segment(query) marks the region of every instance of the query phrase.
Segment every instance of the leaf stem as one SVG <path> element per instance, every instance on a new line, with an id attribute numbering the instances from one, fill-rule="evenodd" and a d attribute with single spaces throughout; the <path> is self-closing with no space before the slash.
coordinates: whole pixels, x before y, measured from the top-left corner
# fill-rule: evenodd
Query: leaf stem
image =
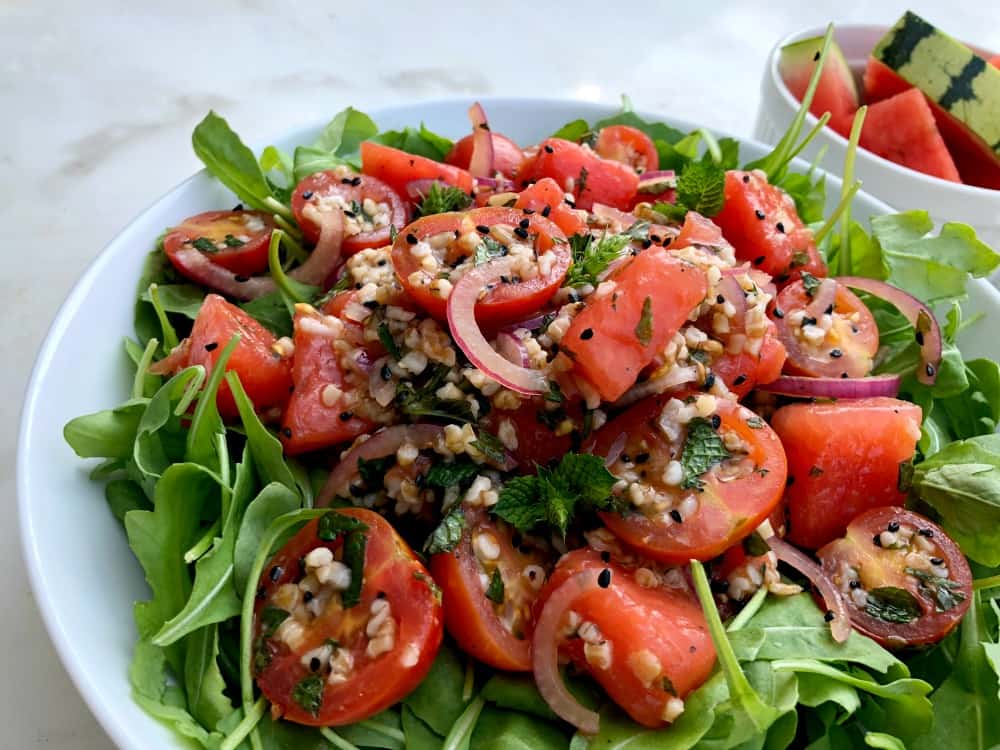
<path id="1" fill-rule="evenodd" d="M 814 233 L 814 241 L 818 246 L 825 237 L 832 229 L 843 215 L 849 214 L 848 209 L 855 195 L 860 189 L 862 185 L 861 181 L 857 181 L 843 193 L 840 201 L 821 228 Z M 844 256 L 843 254 L 847 248 L 845 242 L 844 235 L 842 235 L 840 255 L 838 257 L 838 269 L 844 268 L 840 264 Z"/>
<path id="2" fill-rule="evenodd" d="M 320 727 L 320 734 L 335 747 L 341 750 L 359 750 L 357 746 L 344 739 L 338 735 L 331 729 L 327 727 Z"/>
<path id="3" fill-rule="evenodd" d="M 854 194 L 848 197 L 849 185 L 861 185 L 854 182 L 854 169 L 858 145 L 867 111 L 867 105 L 861 107 L 857 110 L 851 129 L 844 164 L 841 198 L 841 206 L 837 207 L 842 211 L 841 226 L 841 239 L 837 267 L 840 275 L 848 275 L 852 274 L 850 228 L 850 202 Z M 855 194 L 858 189 L 854 188 Z"/>
<path id="4" fill-rule="evenodd" d="M 707 151 L 711 156 L 713 161 L 717 164 L 721 164 L 722 160 L 722 153 L 718 142 L 714 135 L 706 129 L 703 128 L 698 131 L 705 143 Z"/>
<path id="5" fill-rule="evenodd" d="M 262 200 L 263 206 L 273 213 L 287 220 L 294 221 L 294 216 L 290 208 L 279 201 L 272 196 L 268 196 Z"/>
<path id="6" fill-rule="evenodd" d="M 475 676 L 473 659 L 469 659 L 466 664 L 463 688 L 462 697 L 463 702 L 467 702 L 471 700 L 474 689 L 474 678 Z"/>
<path id="7" fill-rule="evenodd" d="M 155 282 L 148 286 L 148 293 L 156 315 L 160 324 L 163 335 L 163 339 L 164 351 L 169 354 L 179 343 L 177 335 L 175 330 L 170 322 L 166 312 L 163 307 L 159 297 L 158 286 Z"/>
<path id="8" fill-rule="evenodd" d="M 827 112 L 821 116 L 816 124 L 797 146 L 796 145 L 788 156 L 789 162 L 800 154 L 808 145 L 823 129 L 831 118 L 831 114 Z"/>
<path id="9" fill-rule="evenodd" d="M 976 591 L 982 591 L 997 587 L 1000 587 L 1000 575 L 996 575 L 985 578 L 973 580 L 973 589 Z"/>
<path id="10" fill-rule="evenodd" d="M 371 731 L 379 733 L 399 742 L 405 743 L 406 737 L 402 731 L 392 726 L 375 720 L 371 718 L 357 723 L 357 725 L 365 728 Z"/>
<path id="11" fill-rule="evenodd" d="M 768 590 L 766 586 L 761 586 L 755 593 L 751 599 L 730 623 L 726 629 L 729 632 L 734 632 L 742 629 L 755 616 L 762 606 L 768 594 Z"/>
<path id="12" fill-rule="evenodd" d="M 217 519 L 195 543 L 184 554 L 184 562 L 189 564 L 195 562 L 203 556 L 212 545 L 215 539 L 219 534 L 221 527 L 221 519 Z"/>
<path id="13" fill-rule="evenodd" d="M 133 382 L 132 395 L 133 399 L 138 399 L 143 398 L 145 390 L 145 379 L 148 368 L 159 345 L 159 341 L 155 338 L 151 338 L 148 342 L 138 363 L 135 377 Z"/>
<path id="14" fill-rule="evenodd" d="M 267 703 L 265 699 L 262 697 L 245 709 L 245 716 L 220 745 L 219 750 L 235 750 L 252 731 L 263 717 L 265 712 Z"/>
<path id="15" fill-rule="evenodd" d="M 464 746 L 485 704 L 485 700 L 481 696 L 475 698 L 463 711 L 453 725 L 442 745 L 441 750 L 458 750 Z"/>

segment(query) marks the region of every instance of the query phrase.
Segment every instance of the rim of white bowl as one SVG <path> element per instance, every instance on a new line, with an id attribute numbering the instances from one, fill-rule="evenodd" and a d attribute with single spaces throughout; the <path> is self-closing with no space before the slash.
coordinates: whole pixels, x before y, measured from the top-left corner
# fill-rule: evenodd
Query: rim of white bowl
<path id="1" fill-rule="evenodd" d="M 895 163 L 868 150 L 859 147 L 858 158 L 867 158 L 902 177 L 907 178 L 933 188 L 949 190 L 959 195 L 966 195 L 970 197 L 1000 198 L 1000 189 L 987 188 L 944 180 Z M 772 83 L 784 101 L 793 112 L 797 111 L 801 103 L 789 90 L 779 72 L 779 61 L 781 48 L 791 43 L 814 37 L 822 37 L 826 32 L 826 26 L 800 30 L 789 34 L 779 40 L 771 50 L 768 63 L 768 70 Z M 840 31 L 850 30 L 887 32 L 891 26 L 872 24 L 834 24 L 834 37 Z M 824 134 L 846 149 L 849 140 L 828 126 L 824 130 Z M 810 112 L 807 116 L 807 124 L 814 125 L 818 122 L 818 118 Z M 972 47 L 978 52 L 982 52 L 982 48 Z"/>

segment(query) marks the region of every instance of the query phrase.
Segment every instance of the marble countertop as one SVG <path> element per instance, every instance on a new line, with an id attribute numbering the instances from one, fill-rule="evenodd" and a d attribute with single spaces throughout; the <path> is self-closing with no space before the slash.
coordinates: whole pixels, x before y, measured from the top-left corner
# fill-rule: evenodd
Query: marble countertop
<path id="1" fill-rule="evenodd" d="M 579 0 L 568 9 L 546 2 L 464 2 L 280 3 L 255 0 L 140 2 L 133 0 L 0 0 L 0 224 L 5 230 L 0 291 L 2 324 L 0 384 L 11 397 L 0 406 L 0 420 L 9 426 L 0 434 L 0 494 L 8 514 L 0 532 L 0 570 L 7 571 L 6 604 L 0 619 L 0 721 L 8 748 L 110 749 L 112 745 L 80 700 L 49 644 L 25 578 L 14 514 L 15 425 L 33 357 L 57 308 L 83 269 L 133 216 L 200 166 L 190 149 L 190 130 L 210 107 L 224 113 L 248 141 L 260 142 L 297 124 L 325 118 L 350 103 L 363 109 L 402 100 L 494 94 L 568 97 L 613 102 L 626 91 L 637 108 L 669 113 L 741 136 L 749 136 L 756 111 L 760 76 L 768 51 L 779 36 L 828 21 L 892 23 L 908 6 L 957 35 L 992 49 L 1000 49 L 1000 6 L 983 1 L 879 0 L 657 3 L 645 8 Z"/>

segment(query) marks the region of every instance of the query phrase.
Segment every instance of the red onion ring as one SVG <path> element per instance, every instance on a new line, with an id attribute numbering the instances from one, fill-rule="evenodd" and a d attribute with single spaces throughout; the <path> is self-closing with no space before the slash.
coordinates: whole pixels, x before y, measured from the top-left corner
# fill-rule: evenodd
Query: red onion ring
<path id="1" fill-rule="evenodd" d="M 344 235 L 344 214 L 340 211 L 319 211 L 311 204 L 307 204 L 303 215 L 319 225 L 320 230 L 318 240 L 308 259 L 301 265 L 289 273 L 289 276 L 302 283 L 322 287 L 332 275 L 340 262 L 342 243 Z"/>
<path id="2" fill-rule="evenodd" d="M 827 608 L 834 615 L 831 624 L 831 633 L 835 641 L 842 643 L 846 641 L 852 631 L 848 606 L 841 591 L 825 573 L 820 566 L 799 550 L 776 536 L 772 536 L 765 541 L 779 559 L 797 570 L 808 578 L 821 595 Z"/>
<path id="3" fill-rule="evenodd" d="M 436 438 L 443 433 L 444 428 L 438 425 L 420 424 L 391 426 L 377 431 L 366 441 L 357 445 L 348 452 L 334 468 L 316 499 L 314 507 L 327 507 L 334 498 L 348 494 L 350 480 L 358 474 L 358 459 L 373 460 L 394 454 L 404 443 L 410 442 L 420 450 L 432 446 Z"/>
<path id="4" fill-rule="evenodd" d="M 658 194 L 666 190 L 676 188 L 676 173 L 672 170 L 660 170 L 641 173 L 637 189 L 637 193 Z"/>
<path id="5" fill-rule="evenodd" d="M 792 376 L 781 376 L 770 383 L 757 385 L 758 390 L 794 397 L 813 398 L 856 399 L 874 397 L 894 397 L 898 394 L 901 378 L 897 375 L 880 375 L 860 378 L 832 378 Z"/>
<path id="6" fill-rule="evenodd" d="M 847 286 L 864 291 L 892 304 L 916 328 L 916 340 L 920 346 L 921 358 L 921 366 L 916 374 L 918 381 L 926 385 L 933 385 L 936 379 L 942 356 L 942 339 L 940 327 L 931 310 L 921 301 L 904 291 L 885 282 L 859 277 L 839 277 L 838 281 Z"/>
<path id="7" fill-rule="evenodd" d="M 548 391 L 547 379 L 541 371 L 513 364 L 494 350 L 484 336 L 475 318 L 475 307 L 480 295 L 486 287 L 511 274 L 509 258 L 497 258 L 466 272 L 453 288 L 447 301 L 447 317 L 451 333 L 456 342 L 475 367 L 505 387 L 523 395 L 535 395 Z"/>
<path id="8" fill-rule="evenodd" d="M 512 363 L 524 367 L 529 367 L 529 357 L 524 343 L 514 335 L 508 332 L 500 332 L 497 336 L 496 340 L 497 344 L 497 351 L 506 359 Z"/>
<path id="9" fill-rule="evenodd" d="M 491 177 L 494 173 L 494 151 L 492 137 L 484 109 L 479 102 L 475 102 L 467 112 L 473 127 L 473 147 L 468 170 L 473 177 Z"/>
<path id="10" fill-rule="evenodd" d="M 599 729 L 600 718 L 597 713 L 581 705 L 566 687 L 559 670 L 558 659 L 559 633 L 561 621 L 573 604 L 580 596 L 598 588 L 598 571 L 590 570 L 577 573 L 568 579 L 553 591 L 540 612 L 532 637 L 531 645 L 533 673 L 539 692 L 550 708 L 561 718 L 587 734 L 596 734 Z"/>
<path id="11" fill-rule="evenodd" d="M 816 290 L 811 302 L 807 305 L 806 309 L 810 316 L 820 319 L 835 303 L 837 288 L 837 280 L 830 278 L 823 278 Z"/>
<path id="12" fill-rule="evenodd" d="M 610 446 L 604 461 L 605 467 L 610 468 L 619 458 L 623 452 L 626 445 L 628 434 L 623 432 L 617 436 Z"/>

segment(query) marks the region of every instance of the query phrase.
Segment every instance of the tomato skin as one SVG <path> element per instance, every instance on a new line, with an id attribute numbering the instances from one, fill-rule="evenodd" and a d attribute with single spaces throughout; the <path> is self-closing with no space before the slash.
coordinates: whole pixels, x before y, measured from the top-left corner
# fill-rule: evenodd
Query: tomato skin
<path id="1" fill-rule="evenodd" d="M 758 426 L 753 412 L 735 402 L 719 398 L 717 414 L 721 421 L 721 429 L 734 432 L 749 446 L 747 455 L 756 469 L 749 474 L 723 483 L 713 472 L 705 475 L 703 491 L 697 494 L 698 510 L 680 523 L 667 524 L 638 512 L 617 513 L 603 512 L 599 515 L 607 528 L 629 546 L 649 558 L 664 562 L 683 564 L 691 559 L 711 560 L 749 534 L 771 514 L 780 501 L 787 474 L 785 454 L 777 435 L 762 421 Z M 632 447 L 642 443 L 642 451 L 653 454 L 653 465 L 675 457 L 657 425 L 657 420 L 671 395 L 662 395 L 643 400 L 601 428 L 583 450 L 595 455 L 608 456 L 613 446 L 621 444 L 624 435 L 623 452 L 633 454 L 640 449 Z"/>
<path id="2" fill-rule="evenodd" d="M 363 174 L 372 176 L 386 184 L 402 197 L 407 195 L 407 185 L 414 180 L 426 179 L 439 180 L 459 188 L 471 195 L 474 187 L 473 177 L 466 170 L 447 164 L 443 164 L 428 158 L 408 153 L 398 149 L 369 141 L 364 141 L 360 147 Z"/>
<path id="3" fill-rule="evenodd" d="M 285 643 L 270 641 L 271 663 L 256 676 L 258 686 L 284 719 L 311 726 L 341 726 L 366 719 L 404 698 L 425 678 L 438 651 L 443 635 L 442 608 L 428 573 L 405 542 L 385 519 L 368 509 L 346 508 L 335 512 L 358 519 L 368 526 L 361 600 L 354 608 L 329 607 L 306 627 L 303 646 L 293 652 Z M 322 705 L 317 715 L 310 714 L 291 698 L 296 683 L 311 672 L 301 661 L 302 654 L 322 645 L 330 637 L 354 654 L 355 666 L 346 682 L 324 686 Z M 317 538 L 318 518 L 305 525 L 270 561 L 260 582 L 261 595 L 255 605 L 255 635 L 260 636 L 258 616 L 278 587 L 297 581 L 304 573 L 300 561 L 310 550 L 323 546 L 334 552 L 343 544 L 340 538 L 330 543 Z M 372 601 L 385 597 L 397 624 L 396 646 L 390 651 L 372 659 L 366 656 L 363 633 Z M 403 665 L 401 650 L 410 644 L 418 649 L 415 663 Z M 272 579 L 270 572 L 276 569 L 281 574 Z"/>
<path id="4" fill-rule="evenodd" d="M 344 255 L 351 255 L 363 249 L 387 246 L 390 242 L 390 226 L 402 227 L 407 223 L 408 215 L 403 201 L 395 191 L 379 179 L 369 176 L 342 177 L 334 169 L 311 174 L 298 183 L 292 195 L 292 210 L 305 238 L 312 244 L 319 240 L 319 226 L 305 214 L 306 205 L 315 205 L 322 197 L 339 196 L 349 205 L 352 200 L 362 202 L 369 197 L 376 203 L 389 204 L 389 222 L 384 228 L 345 236 L 342 245 Z M 357 181 L 356 186 L 351 180 Z"/>
<path id="5" fill-rule="evenodd" d="M 601 129 L 594 149 L 602 158 L 617 161 L 631 167 L 639 173 L 659 170 L 659 155 L 651 138 L 641 131 L 633 127 L 624 125 L 613 125 Z"/>
<path id="6" fill-rule="evenodd" d="M 572 209 L 565 203 L 563 191 L 553 179 L 546 177 L 529 186 L 519 193 L 515 206 L 518 209 L 529 209 L 539 213 L 547 208 L 549 212 L 547 218 L 554 223 L 568 236 L 579 233 L 583 233 L 586 229 L 586 219 L 582 217 L 579 212 Z"/>
<path id="7" fill-rule="evenodd" d="M 438 234 L 475 232 L 477 226 L 504 225 L 517 228 L 522 221 L 528 221 L 527 231 L 536 236 L 539 251 L 556 254 L 549 273 L 515 283 L 498 285 L 477 302 L 475 313 L 479 323 L 497 325 L 522 319 L 539 311 L 559 289 L 571 263 L 571 254 L 564 234 L 555 224 L 539 214 L 526 214 L 521 210 L 499 207 L 475 208 L 463 213 L 445 213 L 426 216 L 413 222 L 399 232 L 392 250 L 393 265 L 401 284 L 411 298 L 430 315 L 441 320 L 446 319 L 447 301 L 433 293 L 426 284 L 417 284 L 411 279 L 411 275 L 422 270 L 419 262 L 412 254 L 413 239 L 418 240 Z M 425 280 L 435 277 L 425 273 Z"/>
<path id="8" fill-rule="evenodd" d="M 956 627 L 970 606 L 973 594 L 972 575 L 968 562 L 958 546 L 939 526 L 916 513 L 900 508 L 888 506 L 871 509 L 854 518 L 846 528 L 846 535 L 822 547 L 817 553 L 824 570 L 837 585 L 841 585 L 842 567 L 845 563 L 859 570 L 859 579 L 866 591 L 883 586 L 891 586 L 907 590 L 921 606 L 922 616 L 908 623 L 888 623 L 869 614 L 848 597 L 849 610 L 853 627 L 888 648 L 927 645 L 939 641 Z M 931 532 L 926 538 L 935 551 L 930 554 L 941 559 L 948 570 L 949 580 L 954 581 L 955 600 L 963 597 L 953 608 L 938 612 L 933 601 L 921 592 L 917 577 L 905 574 L 905 554 L 873 544 L 874 537 L 887 530 L 891 523 Z"/>
<path id="9" fill-rule="evenodd" d="M 820 257 L 810 230 L 805 227 L 792 204 L 780 189 L 769 184 L 761 173 L 732 170 L 726 173 L 725 202 L 722 211 L 713 218 L 734 248 L 738 260 L 751 262 L 754 267 L 773 275 L 778 284 L 795 279 L 804 271 L 818 277 L 827 276 L 827 268 Z M 795 258 L 798 253 L 806 253 L 805 263 L 801 263 Z"/>
<path id="10" fill-rule="evenodd" d="M 204 253 L 211 262 L 240 275 L 253 276 L 265 270 L 268 265 L 268 251 L 271 233 L 274 227 L 272 216 L 263 212 L 242 211 L 217 211 L 205 212 L 188 218 L 168 232 L 163 239 L 164 251 L 178 271 L 185 275 L 185 267 L 174 260 L 176 253 L 199 238 L 206 238 L 213 243 L 223 243 L 223 247 L 214 252 Z M 224 246 L 227 235 L 237 238 L 248 237 L 244 244 L 237 247 Z M 246 223 L 254 224 L 253 229 Z"/>
<path id="11" fill-rule="evenodd" d="M 789 476 L 785 497 L 788 508 L 788 539 L 801 547 L 816 549 L 841 535 L 854 517 L 872 507 L 904 505 L 906 495 L 898 490 L 899 464 L 913 458 L 916 443 L 919 438 L 922 412 L 919 406 L 900 400 L 882 397 L 825 403 L 797 403 L 782 407 L 774 413 L 771 423 L 783 443 L 788 460 Z"/>
<path id="12" fill-rule="evenodd" d="M 454 550 L 433 555 L 430 560 L 430 569 L 443 594 L 446 629 L 464 651 L 478 660 L 498 669 L 510 671 L 531 671 L 530 642 L 523 632 L 520 639 L 501 623 L 493 603 L 487 599 L 480 577 L 481 568 L 473 550 L 472 535 L 487 532 L 498 542 L 501 550 L 498 565 L 505 583 L 505 607 L 516 595 L 517 607 L 524 609 L 526 621 L 538 592 L 527 581 L 523 573 L 526 565 L 542 562 L 537 555 L 525 555 L 513 546 L 511 529 L 505 524 L 494 523 L 484 509 L 465 509 L 466 530 L 460 543 Z"/>
<path id="13" fill-rule="evenodd" d="M 775 310 L 781 310 L 781 318 L 772 310 L 772 317 L 777 327 L 777 333 L 789 356 L 784 370 L 790 374 L 814 377 L 841 377 L 860 378 L 870 374 L 879 345 L 879 336 L 877 323 L 865 304 L 844 284 L 837 284 L 833 305 L 833 323 L 831 333 L 821 346 L 807 347 L 796 334 L 789 313 L 806 309 L 812 300 L 807 294 L 801 280 L 787 285 L 779 294 L 775 303 Z M 833 357 L 830 352 L 834 349 L 840 350 L 842 357 Z M 846 316 L 858 318 L 852 321 Z"/>
<path id="14" fill-rule="evenodd" d="M 493 166 L 495 171 L 509 178 L 514 177 L 524 159 L 524 154 L 520 147 L 511 139 L 501 133 L 491 132 L 491 136 L 494 154 Z M 455 142 L 451 150 L 445 158 L 445 163 L 468 171 L 474 147 L 474 136 L 470 134 Z"/>
<path id="15" fill-rule="evenodd" d="M 597 625 L 604 639 L 611 643 L 611 665 L 607 670 L 588 664 L 583 654 L 583 642 L 578 638 L 562 646 L 577 666 L 591 674 L 601 685 L 612 699 L 638 723 L 653 728 L 664 726 L 662 715 L 666 701 L 674 696 L 663 689 L 663 676 L 670 681 L 678 697 L 683 698 L 707 679 L 715 665 L 716 653 L 699 603 L 688 588 L 662 585 L 656 588 L 645 588 L 636 582 L 634 570 L 611 561 L 605 562 L 592 549 L 577 549 L 563 556 L 539 597 L 536 612 L 543 606 L 550 593 L 574 574 L 584 571 L 611 570 L 611 584 L 606 588 L 599 588 L 580 596 L 572 608 L 583 620 Z M 646 686 L 636 675 L 629 662 L 629 656 L 646 649 L 659 660 L 662 669 L 661 678 Z"/>
<path id="16" fill-rule="evenodd" d="M 779 377 L 786 362 L 787 354 L 785 346 L 778 338 L 775 326 L 771 323 L 766 331 L 758 356 L 745 351 L 735 354 L 725 352 L 711 363 L 711 371 L 724 382 L 730 391 L 742 399 L 758 385 L 770 383 Z"/>
<path id="17" fill-rule="evenodd" d="M 236 372 L 245 391 L 257 410 L 282 405 L 287 399 L 292 382 L 291 373 L 292 364 L 290 360 L 279 355 L 274 348 L 276 341 L 274 335 L 244 311 L 215 294 L 208 294 L 192 327 L 187 365 L 203 365 L 209 373 L 233 334 L 239 333 L 241 337 L 226 365 L 226 371 Z M 223 379 L 217 395 L 217 403 L 220 414 L 226 419 L 236 418 L 239 413 L 227 383 Z"/>
<path id="18" fill-rule="evenodd" d="M 620 266 L 609 278 L 616 286 L 614 291 L 599 297 L 592 295 L 584 308 L 573 320 L 560 345 L 574 360 L 574 366 L 598 391 L 605 401 L 616 401 L 635 383 L 642 369 L 652 361 L 685 322 L 691 312 L 705 297 L 707 284 L 704 272 L 694 266 L 673 257 L 664 248 L 652 247 Z M 643 309 L 648 310 L 648 335 L 645 343 L 638 337 L 637 330 L 643 320 Z"/>
<path id="19" fill-rule="evenodd" d="M 550 177 L 563 189 L 570 183 L 574 188 L 569 191 L 575 196 L 575 207 L 589 210 L 596 201 L 623 210 L 629 210 L 638 186 L 639 177 L 632 168 L 615 161 L 602 158 L 592 151 L 569 141 L 556 138 L 549 138 L 540 144 L 537 154 L 524 161 L 518 176 L 519 182 L 526 188 L 531 182 Z M 583 169 L 587 171 L 583 189 L 579 188 Z"/>

